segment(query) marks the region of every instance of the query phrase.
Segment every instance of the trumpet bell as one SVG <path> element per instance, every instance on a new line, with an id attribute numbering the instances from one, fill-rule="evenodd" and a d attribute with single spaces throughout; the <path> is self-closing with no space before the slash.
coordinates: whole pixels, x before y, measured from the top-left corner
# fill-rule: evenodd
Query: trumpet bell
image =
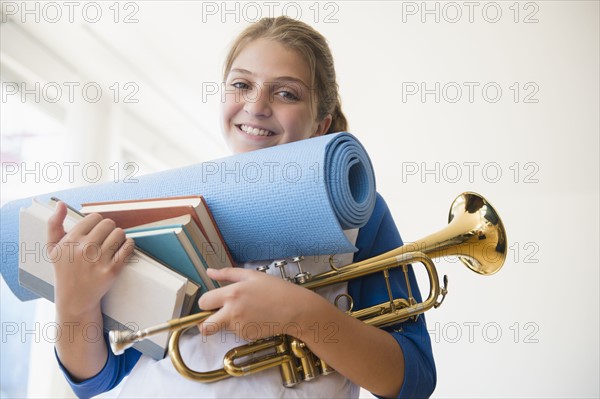
<path id="1" fill-rule="evenodd" d="M 453 252 L 463 264 L 478 274 L 489 275 L 496 273 L 504 264 L 507 254 L 507 242 L 506 231 L 498 213 L 490 203 L 481 195 L 471 192 L 466 192 L 461 194 L 453 201 L 449 213 L 447 230 L 462 232 L 453 237 Z"/>

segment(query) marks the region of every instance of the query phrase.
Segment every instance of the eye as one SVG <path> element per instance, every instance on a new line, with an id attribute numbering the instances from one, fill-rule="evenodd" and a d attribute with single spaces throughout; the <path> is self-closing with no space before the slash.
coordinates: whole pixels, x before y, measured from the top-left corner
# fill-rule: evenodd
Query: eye
<path id="1" fill-rule="evenodd" d="M 297 95 L 290 91 L 286 90 L 281 90 L 277 92 L 277 96 L 278 95 L 288 101 L 295 101 L 299 100 L 299 97 Z"/>
<path id="2" fill-rule="evenodd" d="M 240 81 L 235 82 L 231 83 L 231 86 L 235 87 L 237 89 L 246 90 L 250 88 L 250 87 L 247 83 Z"/>

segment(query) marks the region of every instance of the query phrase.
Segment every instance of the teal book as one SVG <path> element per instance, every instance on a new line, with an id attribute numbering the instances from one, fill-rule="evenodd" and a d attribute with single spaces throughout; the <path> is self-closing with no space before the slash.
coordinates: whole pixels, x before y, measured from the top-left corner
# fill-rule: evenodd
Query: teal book
<path id="1" fill-rule="evenodd" d="M 190 237 L 186 231 L 185 224 L 167 224 L 163 225 L 141 226 L 132 228 L 125 230 L 127 237 L 134 239 L 136 245 L 144 251 L 201 286 L 204 292 L 216 288 L 213 280 L 209 278 L 206 272 L 207 265 L 205 261 L 197 251 Z"/>

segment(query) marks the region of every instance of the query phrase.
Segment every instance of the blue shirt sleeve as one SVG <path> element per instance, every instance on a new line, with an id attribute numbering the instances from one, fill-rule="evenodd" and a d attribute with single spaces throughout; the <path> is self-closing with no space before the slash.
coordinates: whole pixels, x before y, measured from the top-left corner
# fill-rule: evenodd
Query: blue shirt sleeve
<path id="1" fill-rule="evenodd" d="M 388 332 L 394 337 L 402 349 L 405 365 L 404 382 L 398 398 L 418 398 L 429 397 L 435 388 L 437 376 L 430 339 L 426 326 L 425 317 L 421 313 L 416 322 L 410 321 L 384 328 Z M 356 245 L 359 250 L 354 257 L 355 262 L 365 260 L 396 248 L 402 245 L 402 241 L 387 205 L 378 193 L 374 211 L 367 225 L 360 229 L 357 239 Z M 351 280 L 348 285 L 348 292 L 354 300 L 356 310 L 372 306 L 389 301 L 385 280 L 382 273 L 375 273 L 359 279 Z M 400 267 L 390 270 L 390 281 L 394 298 L 408 298 L 405 275 Z M 412 267 L 409 267 L 409 279 L 413 296 L 418 303 L 422 300 Z"/>
<path id="2" fill-rule="evenodd" d="M 140 352 L 131 348 L 126 350 L 125 353 L 119 356 L 114 355 L 108 344 L 108 337 L 105 333 L 105 340 L 108 351 L 108 358 L 103 368 L 99 373 L 92 377 L 83 381 L 79 381 L 73 378 L 63 365 L 55 351 L 56 357 L 60 368 L 63 372 L 67 381 L 78 398 L 89 398 L 111 390 L 119 384 L 125 376 L 127 376 L 141 356 Z"/>

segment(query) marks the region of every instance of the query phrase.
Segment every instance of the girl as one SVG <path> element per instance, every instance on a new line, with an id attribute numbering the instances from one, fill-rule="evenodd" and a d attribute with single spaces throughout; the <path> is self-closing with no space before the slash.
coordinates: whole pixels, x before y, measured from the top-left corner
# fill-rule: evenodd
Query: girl
<path id="1" fill-rule="evenodd" d="M 121 391 L 122 396 L 280 397 L 285 396 L 358 397 L 358 385 L 381 397 L 429 397 L 435 386 L 436 376 L 430 342 L 423 319 L 384 329 L 372 327 L 345 314 L 320 295 L 270 275 L 252 270 L 256 264 L 245 264 L 238 268 L 207 271 L 212 279 L 233 283 L 204 294 L 198 302 L 201 309 L 220 309 L 200 326 L 201 336 L 184 336 L 180 347 L 192 369 L 203 370 L 218 368 L 225 350 L 243 343 L 244 338 L 256 339 L 286 332 L 304 341 L 313 353 L 336 369 L 337 373 L 301 383 L 292 389 L 282 387 L 278 370 L 272 369 L 247 377 L 232 378 L 211 384 L 202 384 L 184 379 L 173 368 L 169 358 L 156 362 L 129 348 L 123 356 L 115 357 L 104 342 L 87 342 L 78 327 L 91 322 L 102 324 L 100 300 L 110 288 L 132 250 L 131 242 L 113 222 L 98 215 L 89 215 L 66 235 L 62 225 L 67 211 L 62 203 L 48 225 L 49 241 L 61 245 L 74 240 L 82 244 L 93 242 L 101 246 L 103 256 L 94 264 L 77 249 L 71 263 L 62 258 L 55 263 L 57 321 L 71 326 L 73 333 L 56 343 L 57 357 L 66 377 L 78 396 L 93 396 L 112 389 L 129 373 Z M 225 139 L 234 153 L 245 152 L 346 130 L 346 120 L 341 110 L 332 56 L 325 39 L 307 24 L 284 17 L 263 19 L 247 28 L 235 41 L 226 60 L 224 71 L 226 94 L 222 110 L 222 125 Z M 354 238 L 359 251 L 348 262 L 366 259 L 400 246 L 401 240 L 385 202 L 379 195 L 369 223 Z M 382 275 L 373 275 L 348 282 L 347 291 L 355 300 L 355 310 L 385 301 L 387 293 Z M 400 269 L 392 272 L 393 291 L 397 297 L 407 297 L 405 284 Z M 420 302 L 420 295 L 411 269 L 410 280 L 415 298 Z M 332 339 L 323 339 L 332 325 L 336 329 Z M 248 325 L 261 327 L 248 338 Z M 283 330 L 292 324 L 299 328 Z"/>

